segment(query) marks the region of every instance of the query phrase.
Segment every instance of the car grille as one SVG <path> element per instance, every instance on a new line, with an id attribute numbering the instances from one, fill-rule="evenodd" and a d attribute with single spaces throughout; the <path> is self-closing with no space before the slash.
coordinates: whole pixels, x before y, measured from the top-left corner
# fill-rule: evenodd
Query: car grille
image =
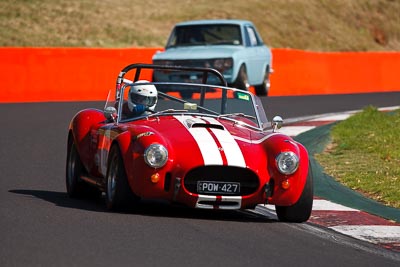
<path id="1" fill-rule="evenodd" d="M 259 181 L 258 177 L 254 172 L 249 169 L 239 167 L 229 166 L 203 166 L 191 170 L 184 179 L 184 186 L 189 192 L 198 194 L 197 185 L 197 181 L 224 182 L 240 183 L 240 193 L 232 194 L 234 196 L 242 196 L 251 194 L 255 192 L 259 187 Z"/>
<path id="2" fill-rule="evenodd" d="M 195 67 L 207 67 L 206 60 L 174 60 L 174 65 L 180 66 Z"/>

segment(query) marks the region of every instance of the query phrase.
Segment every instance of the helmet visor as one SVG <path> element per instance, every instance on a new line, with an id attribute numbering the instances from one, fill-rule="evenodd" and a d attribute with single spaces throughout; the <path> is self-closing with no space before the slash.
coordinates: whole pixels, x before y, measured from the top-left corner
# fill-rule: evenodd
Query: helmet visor
<path id="1" fill-rule="evenodd" d="M 141 104 L 145 106 L 150 107 L 156 104 L 157 98 L 156 96 L 145 96 L 134 93 L 130 93 L 130 97 L 133 103 L 137 104 Z"/>

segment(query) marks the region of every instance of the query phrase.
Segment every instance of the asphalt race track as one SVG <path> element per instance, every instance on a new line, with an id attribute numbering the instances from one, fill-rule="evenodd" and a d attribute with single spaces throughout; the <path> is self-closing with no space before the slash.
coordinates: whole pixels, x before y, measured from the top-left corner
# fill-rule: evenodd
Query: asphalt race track
<path id="1" fill-rule="evenodd" d="M 275 217 L 242 211 L 226 212 L 195 210 L 153 201 L 145 201 L 139 210 L 126 213 L 106 213 L 102 199 L 73 200 L 67 197 L 65 183 L 66 140 L 68 123 L 76 112 L 87 107 L 102 108 L 103 102 L 79 102 L 75 103 L 52 103 L 0 104 L 1 119 L 0 158 L 1 177 L 0 182 L 0 238 L 2 245 L 0 249 L 0 266 L 193 266 L 400 266 L 400 254 L 385 250 L 374 245 L 348 237 L 310 223 L 292 224 L 278 222 Z M 400 92 L 377 94 L 263 98 L 269 120 L 274 114 L 290 118 L 342 111 L 357 110 L 369 105 L 381 107 L 396 106 L 400 104 Z"/>

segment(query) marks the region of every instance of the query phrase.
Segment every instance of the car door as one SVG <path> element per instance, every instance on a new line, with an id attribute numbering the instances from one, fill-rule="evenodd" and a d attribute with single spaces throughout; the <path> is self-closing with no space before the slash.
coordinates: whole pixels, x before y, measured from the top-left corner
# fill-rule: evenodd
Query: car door
<path id="1" fill-rule="evenodd" d="M 257 33 L 255 28 L 251 25 L 246 25 L 244 28 L 245 32 L 246 48 L 246 56 L 245 60 L 247 69 L 247 73 L 250 85 L 254 85 L 261 84 L 262 80 L 265 70 L 265 65 L 267 61 L 267 56 L 265 52 L 265 47 L 261 39 Z"/>
<path id="2" fill-rule="evenodd" d="M 93 164 L 94 162 L 93 170 L 96 176 L 105 177 L 107 169 L 107 165 L 108 155 L 111 143 L 112 142 L 113 130 L 115 127 L 114 123 L 109 123 L 92 130 L 91 135 L 92 144 L 91 145 L 91 152 L 93 156 Z"/>

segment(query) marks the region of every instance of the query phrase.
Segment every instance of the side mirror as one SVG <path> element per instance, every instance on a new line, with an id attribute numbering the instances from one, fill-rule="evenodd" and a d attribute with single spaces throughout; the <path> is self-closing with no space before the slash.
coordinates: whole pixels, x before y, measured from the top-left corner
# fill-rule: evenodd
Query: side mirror
<path id="1" fill-rule="evenodd" d="M 275 116 L 272 121 L 271 126 L 272 124 L 273 132 L 274 132 L 282 127 L 283 123 L 283 121 L 282 117 L 278 116 Z"/>
<path id="2" fill-rule="evenodd" d="M 116 108 L 109 106 L 110 107 L 106 107 L 104 111 L 104 115 L 107 120 L 112 121 L 116 121 L 117 116 L 117 112 Z"/>

